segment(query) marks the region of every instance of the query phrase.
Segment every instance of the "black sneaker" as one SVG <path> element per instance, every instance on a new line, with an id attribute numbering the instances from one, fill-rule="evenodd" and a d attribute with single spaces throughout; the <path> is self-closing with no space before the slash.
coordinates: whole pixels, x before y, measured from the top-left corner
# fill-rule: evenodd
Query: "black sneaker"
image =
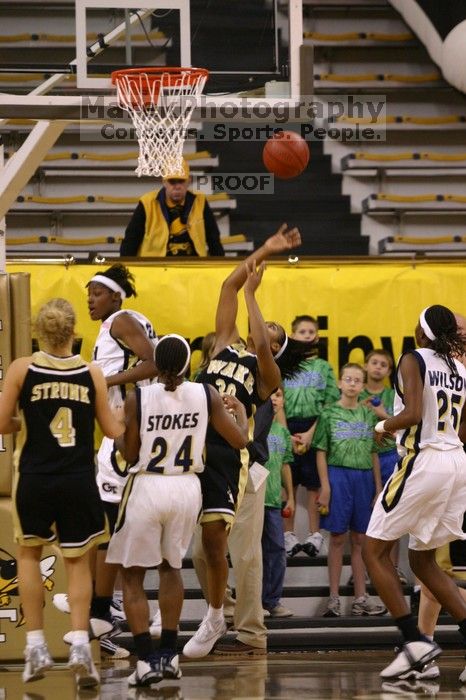
<path id="1" fill-rule="evenodd" d="M 285 543 L 285 547 L 287 556 L 292 557 L 301 551 L 302 547 L 298 540 L 296 536 L 293 532 L 284 532 Z"/>
<path id="2" fill-rule="evenodd" d="M 101 653 L 105 655 L 109 656 L 116 660 L 129 658 L 130 654 L 129 650 L 117 645 L 109 638 L 101 638 L 99 641 Z"/>
<path id="3" fill-rule="evenodd" d="M 322 545 L 323 541 L 323 536 L 318 532 L 310 533 L 301 547 L 304 552 L 310 557 L 314 557 L 318 555 Z"/>

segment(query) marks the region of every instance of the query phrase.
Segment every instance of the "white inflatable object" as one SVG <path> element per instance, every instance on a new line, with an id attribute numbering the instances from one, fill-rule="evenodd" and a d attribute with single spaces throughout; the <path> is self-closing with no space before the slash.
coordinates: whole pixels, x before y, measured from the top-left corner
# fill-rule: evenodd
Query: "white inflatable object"
<path id="1" fill-rule="evenodd" d="M 435 19 L 431 18 L 423 8 L 422 0 L 389 0 L 391 4 L 403 18 L 411 29 L 419 38 L 425 46 L 430 56 L 440 69 L 446 81 L 459 90 L 466 93 L 466 0 L 464 4 L 464 14 L 462 9 L 458 12 L 458 5 L 455 6 L 455 13 L 459 16 L 457 24 L 443 37 L 442 32 L 445 28 L 435 27 Z M 449 22 L 448 11 L 449 13 L 448 3 L 438 1 L 438 18 L 442 12 L 447 21 L 441 23 L 447 27 L 454 22 L 454 18 Z"/>
<path id="2" fill-rule="evenodd" d="M 447 81 L 461 91 L 466 93 L 466 19 L 451 30 L 443 42 L 441 68 L 444 76 Z"/>

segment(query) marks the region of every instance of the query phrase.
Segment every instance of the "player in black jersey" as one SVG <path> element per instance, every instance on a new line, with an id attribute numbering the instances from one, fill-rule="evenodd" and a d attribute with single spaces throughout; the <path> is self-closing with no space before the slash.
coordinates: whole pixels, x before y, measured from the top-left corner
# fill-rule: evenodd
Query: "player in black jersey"
<path id="1" fill-rule="evenodd" d="M 262 263 L 268 257 L 294 248 L 302 242 L 297 228 L 289 229 L 285 223 L 260 248 L 234 269 L 223 283 L 216 312 L 215 345 L 208 365 L 195 380 L 213 385 L 221 394 L 232 394 L 245 404 L 248 417 L 252 417 L 255 407 L 267 399 L 281 381 L 280 369 L 275 360 L 279 356 L 288 368 L 297 365 L 309 348 L 307 344 L 296 341 L 296 345 L 288 339 L 280 325 L 265 323 L 255 298 L 255 293 L 261 281 L 264 269 Z M 183 654 L 192 658 L 205 656 L 226 630 L 223 614 L 223 603 L 228 576 L 228 566 L 226 558 L 228 533 L 233 523 L 248 480 L 249 454 L 242 455 L 227 444 L 213 429 L 208 428 L 206 445 L 206 469 L 200 476 L 203 496 L 202 543 L 196 537 L 193 558 L 197 573 L 209 606 L 207 614 L 193 638 L 184 647 Z M 241 342 L 236 324 L 239 292 L 243 285 L 249 320 L 250 333 L 245 344 Z M 248 605 L 257 607 L 260 619 L 256 626 L 262 629 L 253 631 L 257 649 L 264 651 L 266 643 L 260 592 L 258 598 L 254 593 L 254 599 L 249 601 Z M 251 532 L 250 542 L 258 541 L 259 552 L 258 565 L 261 566 L 260 543 L 262 524 L 258 522 L 259 535 Z M 258 498 L 256 511 L 263 512 L 263 503 Z M 239 573 L 237 569 L 235 576 L 237 590 Z M 258 571 L 258 580 L 262 582 L 262 572 Z M 245 636 L 243 642 L 246 647 L 249 636 Z"/>
<path id="2" fill-rule="evenodd" d="M 18 544 L 17 562 L 19 591 L 27 632 L 23 681 L 28 682 L 41 678 L 53 662 L 48 651 L 43 632 L 43 591 L 40 563 L 43 545 L 57 541 L 63 554 L 68 581 L 68 593 L 71 610 L 72 642 L 68 667 L 76 672 L 79 687 L 89 687 L 99 684 L 99 676 L 93 664 L 89 644 L 89 611 L 92 589 L 89 555 L 92 546 L 108 539 L 108 527 L 95 480 L 94 453 L 94 420 L 98 421 L 103 433 L 115 439 L 124 431 L 124 423 L 116 418 L 108 406 L 106 383 L 100 368 L 84 362 L 80 356 L 71 354 L 76 314 L 65 299 L 53 299 L 40 309 L 35 324 L 41 350 L 28 357 L 17 359 L 8 367 L 0 400 L 0 433 L 18 432 L 17 445 L 20 449 L 19 463 L 16 467 L 15 490 L 13 497 L 15 539 Z M 16 416 L 17 402 L 22 416 Z"/>

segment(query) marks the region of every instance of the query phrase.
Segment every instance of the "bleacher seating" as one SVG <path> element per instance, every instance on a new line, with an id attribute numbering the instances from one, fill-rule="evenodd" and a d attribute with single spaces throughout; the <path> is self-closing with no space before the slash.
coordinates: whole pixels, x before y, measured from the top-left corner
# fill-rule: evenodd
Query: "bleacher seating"
<path id="1" fill-rule="evenodd" d="M 258 245 L 270 229 L 273 216 L 295 221 L 306 233 L 304 254 L 386 254 L 400 236 L 406 239 L 405 249 L 416 250 L 415 237 L 431 238 L 433 248 L 447 249 L 443 238 L 454 236 L 454 248 L 461 250 L 466 232 L 466 207 L 461 200 L 466 182 L 466 98 L 444 82 L 421 44 L 387 0 L 304 0 L 304 44 L 314 46 L 314 92 L 323 103 L 339 95 L 375 93 L 387 96 L 387 110 L 375 124 L 345 113 L 322 126 L 343 128 L 369 125 L 376 135 L 372 141 L 325 138 L 321 156 L 320 144 L 311 142 L 311 167 L 298 181 L 275 182 L 275 196 L 249 195 L 213 199 L 223 237 L 240 232 L 247 238 L 242 249 L 236 237 L 229 250 L 244 253 L 252 246 L 251 233 Z M 131 174 L 136 162 L 137 143 L 126 140 L 106 144 L 99 140 L 82 138 L 91 127 L 77 125 L 67 128 L 7 216 L 8 239 L 41 239 L 52 251 L 60 238 L 118 241 L 122 234 L 136 197 L 153 185 L 133 178 Z M 31 9 L 18 31 L 18 13 L 22 18 L 21 3 L 5 3 L 0 10 L 0 44 L 10 62 L 22 68 L 20 77 L 0 72 L 0 80 L 7 79 L 4 89 L 25 92 L 37 84 L 38 74 L 27 74 L 33 56 L 42 56 L 35 64 L 40 69 L 46 60 L 51 68 L 73 58 L 73 2 L 28 3 Z M 213 154 L 196 152 L 196 144 L 188 141 L 185 151 L 195 173 L 228 172 L 261 170 L 261 145 L 216 143 L 202 142 Z M 170 23 L 162 19 L 156 28 L 146 18 L 143 31 L 138 23 L 132 29 L 136 63 L 148 58 L 147 31 L 154 46 L 150 58 L 152 65 L 171 56 L 173 35 Z M 1 126 L 9 157 L 24 140 L 31 126 L 24 121 Z M 95 71 L 125 51 L 122 38 L 96 61 Z M 93 41 L 110 21 L 104 11 L 95 13 L 88 40 Z M 73 74 L 55 92 L 73 92 Z M 11 252 L 33 251 L 35 242 L 12 247 Z M 117 242 L 105 244 L 106 252 L 117 250 Z M 53 21 L 47 21 L 46 7 L 53 8 Z M 330 232 L 340 232 L 337 248 Z M 202 31 L 215 32 L 217 27 L 210 23 Z M 278 14 L 286 41 L 284 15 Z M 193 1 L 193 19 L 201 8 Z M 208 176 L 202 190 L 210 195 Z M 228 16 L 222 9 L 222 18 L 230 27 Z M 331 173 L 326 157 L 331 156 Z M 390 239 L 390 246 L 378 245 Z"/>
<path id="2" fill-rule="evenodd" d="M 373 140 L 324 139 L 324 152 L 332 156 L 332 172 L 342 174 L 342 192 L 351 198 L 351 212 L 361 212 L 361 234 L 369 240 L 369 253 L 373 255 L 441 252 L 464 253 L 466 249 L 463 238 L 466 233 L 466 215 L 461 197 L 465 193 L 466 175 L 466 98 L 446 84 L 440 77 L 431 80 L 438 71 L 422 45 L 386 0 L 355 0 L 349 2 L 305 0 L 305 42 L 314 46 L 314 74 L 321 69 L 324 80 L 315 81 L 316 92 L 323 101 L 334 85 L 334 94 L 366 94 L 371 91 L 387 96 L 386 112 L 376 122 L 350 114 L 339 115 L 332 123 L 340 129 L 370 126 L 374 133 Z"/>
<path id="3" fill-rule="evenodd" d="M 7 214 L 8 240 L 8 254 L 18 255 L 38 252 L 42 255 L 63 252 L 74 255 L 75 259 L 88 258 L 89 254 L 103 253 L 107 256 L 118 256 L 119 244 L 127 223 L 141 194 L 162 185 L 161 180 L 135 177 L 134 172 L 137 162 L 137 144 L 133 139 L 104 143 L 93 127 L 69 126 L 44 159 L 42 164 Z M 251 250 L 253 246 L 244 233 L 237 233 L 230 238 L 229 214 L 236 206 L 236 200 L 222 193 L 213 193 L 209 178 L 212 170 L 219 166 L 219 158 L 206 150 L 196 151 L 196 142 L 186 141 L 185 154 L 197 186 L 199 176 L 204 175 L 202 187 L 216 216 L 227 255 L 234 255 Z M 6 158 L 10 158 L 26 138 L 30 125 L 23 120 L 15 120 L 2 127 Z"/>

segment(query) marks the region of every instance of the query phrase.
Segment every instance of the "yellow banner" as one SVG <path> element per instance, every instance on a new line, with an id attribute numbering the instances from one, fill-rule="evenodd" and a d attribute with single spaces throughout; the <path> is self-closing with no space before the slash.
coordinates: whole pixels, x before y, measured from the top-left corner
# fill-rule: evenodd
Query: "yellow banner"
<path id="1" fill-rule="evenodd" d="M 414 330 L 420 311 L 428 305 L 439 303 L 466 315 L 466 278 L 464 265 L 461 261 L 423 262 L 390 261 L 364 262 L 314 262 L 301 260 L 297 263 L 273 261 L 269 263 L 257 295 L 265 319 L 280 322 L 289 333 L 291 322 L 296 315 L 307 314 L 320 318 L 320 335 L 328 345 L 328 359 L 336 369 L 347 361 L 362 362 L 365 353 L 375 347 L 386 347 L 397 358 L 404 348 L 412 346 Z M 222 282 L 237 263 L 228 259 L 220 262 L 200 261 L 140 263 L 129 266 L 135 277 L 138 296 L 124 301 L 124 307 L 136 309 L 150 318 L 158 334 L 176 332 L 189 339 L 193 347 L 199 347 L 200 339 L 214 328 L 216 307 Z M 55 265 L 7 265 L 7 272 L 29 272 L 31 277 L 32 315 L 46 301 L 55 296 L 64 296 L 74 305 L 78 319 L 78 335 L 83 338 L 82 354 L 88 360 L 100 325 L 90 320 L 87 308 L 86 285 L 92 276 L 110 266 L 111 261 L 104 265 L 73 265 L 68 267 Z M 247 317 L 243 298 L 241 293 L 238 320 L 239 332 L 244 338 L 247 334 Z M 193 368 L 199 362 L 197 353 L 193 360 Z"/>

